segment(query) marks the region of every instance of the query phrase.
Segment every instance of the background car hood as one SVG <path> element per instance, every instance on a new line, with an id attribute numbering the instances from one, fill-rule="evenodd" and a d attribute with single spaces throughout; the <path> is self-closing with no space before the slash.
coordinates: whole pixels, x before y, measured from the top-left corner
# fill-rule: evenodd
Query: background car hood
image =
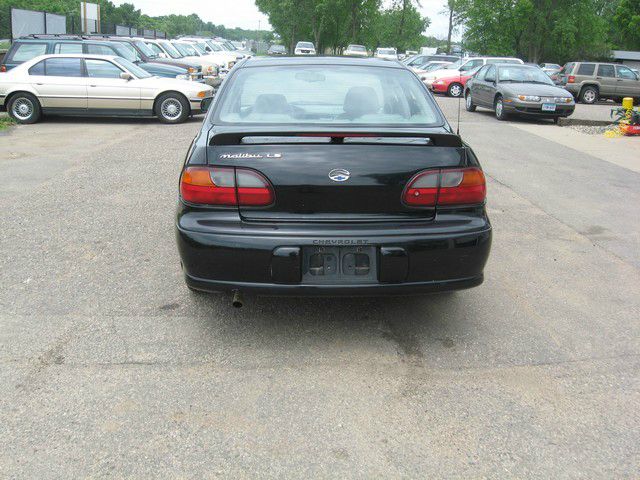
<path id="1" fill-rule="evenodd" d="M 201 66 L 195 62 L 185 61 L 183 59 L 163 58 L 158 57 L 151 60 L 154 63 L 160 63 L 180 67 L 185 69 L 192 68 L 197 69 Z"/>
<path id="2" fill-rule="evenodd" d="M 187 73 L 187 69 L 173 65 L 155 62 L 142 62 L 137 64 L 142 68 L 151 73 L 157 73 L 178 75 Z"/>
<path id="3" fill-rule="evenodd" d="M 446 77 L 457 77 L 460 72 L 458 70 L 448 69 L 439 69 L 434 71 L 428 72 L 427 77 L 430 78 L 438 79 Z"/>
<path id="4" fill-rule="evenodd" d="M 567 97 L 571 95 L 564 89 L 556 86 L 531 83 L 500 83 L 500 89 L 509 94 L 516 95 L 550 96 L 557 97 Z"/>
<path id="5" fill-rule="evenodd" d="M 192 82 L 192 81 L 158 77 L 149 77 L 151 78 L 138 79 L 139 85 L 142 88 L 176 90 L 184 94 L 189 97 L 193 97 L 199 92 L 204 90 L 207 91 L 213 91 L 212 87 L 202 83 Z"/>

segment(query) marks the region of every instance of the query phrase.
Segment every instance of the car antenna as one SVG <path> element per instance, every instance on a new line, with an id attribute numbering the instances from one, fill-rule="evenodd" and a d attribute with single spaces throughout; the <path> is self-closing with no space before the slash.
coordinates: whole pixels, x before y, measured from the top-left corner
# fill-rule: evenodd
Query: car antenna
<path id="1" fill-rule="evenodd" d="M 458 96 L 458 101 L 457 122 L 457 128 L 456 135 L 460 136 L 460 126 L 461 106 L 461 99 L 464 94 L 464 86 L 463 88 L 463 92 L 462 94 Z M 461 77 L 461 73 L 459 70 L 459 84 L 462 85 Z"/>

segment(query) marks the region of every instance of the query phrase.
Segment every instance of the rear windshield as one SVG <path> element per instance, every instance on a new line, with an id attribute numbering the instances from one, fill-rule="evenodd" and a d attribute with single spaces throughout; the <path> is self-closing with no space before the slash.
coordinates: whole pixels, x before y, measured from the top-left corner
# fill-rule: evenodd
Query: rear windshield
<path id="1" fill-rule="evenodd" d="M 379 54 L 390 55 L 394 55 L 396 54 L 396 50 L 392 49 L 383 48 L 379 48 L 378 51 Z"/>
<path id="2" fill-rule="evenodd" d="M 315 47 L 314 46 L 312 43 L 308 42 L 298 42 L 296 46 L 298 48 L 307 48 L 311 49 Z"/>
<path id="3" fill-rule="evenodd" d="M 442 125 L 442 120 L 433 102 L 416 76 L 407 70 L 392 68 L 353 66 L 321 66 L 291 65 L 285 66 L 242 68 L 238 70 L 225 90 L 217 109 L 215 121 L 224 123 L 263 124 L 296 124 L 305 123 L 395 125 Z"/>
<path id="4" fill-rule="evenodd" d="M 47 44 L 43 43 L 30 43 L 26 43 L 18 44 L 13 53 L 10 60 L 17 63 L 21 63 L 32 59 L 37 56 L 46 54 Z"/>
<path id="5" fill-rule="evenodd" d="M 357 51 L 362 52 L 366 51 L 366 48 L 364 46 L 358 45 L 349 45 L 347 49 L 351 51 Z"/>

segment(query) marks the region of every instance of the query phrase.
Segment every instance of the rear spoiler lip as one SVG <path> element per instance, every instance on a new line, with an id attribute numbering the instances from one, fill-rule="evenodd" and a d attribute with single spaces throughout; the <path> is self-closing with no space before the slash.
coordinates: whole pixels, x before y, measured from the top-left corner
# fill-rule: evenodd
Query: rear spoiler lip
<path id="1" fill-rule="evenodd" d="M 289 129 L 285 130 L 264 128 L 220 129 L 214 127 L 210 132 L 208 146 L 227 145 L 240 145 L 243 137 L 257 137 L 261 136 L 268 137 L 319 137 L 323 136 L 338 139 L 351 136 L 356 137 L 360 136 L 364 138 L 371 137 L 387 137 L 400 138 L 404 137 L 417 138 L 427 138 L 431 139 L 430 146 L 463 148 L 464 144 L 460 136 L 441 128 L 427 129 L 355 128 L 309 128 Z"/>

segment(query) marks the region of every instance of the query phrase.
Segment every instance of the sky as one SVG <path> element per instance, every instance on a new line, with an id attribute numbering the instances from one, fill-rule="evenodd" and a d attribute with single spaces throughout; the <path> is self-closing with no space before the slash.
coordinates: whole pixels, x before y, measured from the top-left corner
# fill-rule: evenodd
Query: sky
<path id="1" fill-rule="evenodd" d="M 171 14 L 187 14 L 196 13 L 205 21 L 210 21 L 216 24 L 222 24 L 228 27 L 239 27 L 247 29 L 270 28 L 267 17 L 258 11 L 253 0 L 121 0 L 114 0 L 114 4 L 119 5 L 123 3 L 132 3 L 145 14 L 152 16 Z M 446 15 L 440 14 L 447 0 L 421 0 L 421 14 L 431 19 L 431 24 L 425 33 L 440 38 L 446 38 L 448 25 L 448 19 Z"/>

